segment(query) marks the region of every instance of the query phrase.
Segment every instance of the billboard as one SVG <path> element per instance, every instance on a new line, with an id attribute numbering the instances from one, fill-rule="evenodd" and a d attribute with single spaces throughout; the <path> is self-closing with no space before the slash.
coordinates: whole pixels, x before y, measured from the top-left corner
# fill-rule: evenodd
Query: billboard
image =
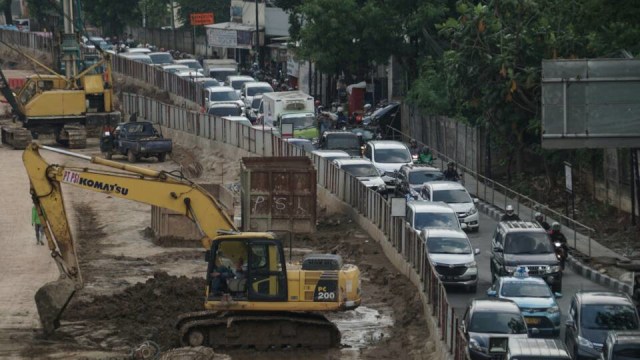
<path id="1" fill-rule="evenodd" d="M 542 65 L 542 148 L 606 148 L 637 147 L 640 141 L 640 60 L 628 59 L 587 59 L 583 60 L 544 60 Z"/>

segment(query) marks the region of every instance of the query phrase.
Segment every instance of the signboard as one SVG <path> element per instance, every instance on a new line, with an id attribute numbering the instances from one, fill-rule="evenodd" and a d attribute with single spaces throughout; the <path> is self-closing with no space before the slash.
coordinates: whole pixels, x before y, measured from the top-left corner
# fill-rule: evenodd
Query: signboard
<path id="1" fill-rule="evenodd" d="M 237 45 L 237 32 L 234 30 L 229 30 L 217 29 L 208 29 L 207 33 L 208 37 L 208 42 L 209 46 L 228 48 L 235 48 Z"/>
<path id="2" fill-rule="evenodd" d="M 572 166 L 570 163 L 566 162 L 564 163 L 565 167 L 565 182 L 566 190 L 568 193 L 572 193 Z"/>
<path id="3" fill-rule="evenodd" d="M 402 197 L 403 198 L 399 198 L 393 197 L 395 198 L 391 198 L 391 216 L 394 217 L 405 217 L 406 213 L 406 205 L 407 201 L 406 198 Z"/>
<path id="4" fill-rule="evenodd" d="M 208 13 L 194 13 L 190 14 L 190 24 L 193 26 L 214 24 L 214 14 L 215 13 L 212 12 Z"/>

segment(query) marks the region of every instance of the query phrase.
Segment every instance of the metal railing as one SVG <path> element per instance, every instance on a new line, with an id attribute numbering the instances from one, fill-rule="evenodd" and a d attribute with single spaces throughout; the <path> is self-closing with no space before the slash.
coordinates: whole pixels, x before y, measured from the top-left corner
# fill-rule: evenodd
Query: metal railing
<path id="1" fill-rule="evenodd" d="M 402 218 L 392 217 L 390 205 L 382 195 L 366 187 L 356 178 L 339 169 L 326 159 L 309 153 L 274 135 L 257 127 L 251 127 L 209 115 L 162 103 L 156 100 L 134 94 L 124 93 L 122 101 L 124 111 L 128 113 L 137 112 L 141 118 L 149 119 L 163 126 L 234 146 L 260 156 L 310 156 L 317 169 L 317 184 L 324 188 L 355 209 L 364 217 L 386 235 L 386 239 L 411 266 L 421 282 L 422 290 L 430 305 L 431 312 L 440 331 L 436 336 L 446 344 L 448 350 L 455 360 L 467 359 L 467 341 L 460 329 L 455 311 L 448 301 L 446 290 L 439 278 L 438 274 L 426 253 L 424 238 L 406 224 Z"/>
<path id="2" fill-rule="evenodd" d="M 540 212 L 545 217 L 563 223 L 573 231 L 573 248 L 585 252 L 591 257 L 591 252 L 594 229 L 566 216 L 535 200 L 483 175 L 476 172 L 471 169 L 460 164 L 455 164 L 458 171 L 462 171 L 461 179 L 469 191 L 473 194 L 491 205 L 504 210 L 509 203 L 513 206 L 522 219 L 526 219 L 533 220 L 535 212 Z M 436 159 L 433 166 L 439 166 L 443 171 L 448 162 L 455 161 L 455 159 L 436 149 L 428 147 Z M 408 142 L 413 138 L 409 135 L 389 126 L 387 131 L 391 132 L 393 138 L 400 141 Z M 577 237 L 581 232 L 587 239 L 587 249 L 578 249 Z M 418 141 L 420 147 L 427 145 Z"/>

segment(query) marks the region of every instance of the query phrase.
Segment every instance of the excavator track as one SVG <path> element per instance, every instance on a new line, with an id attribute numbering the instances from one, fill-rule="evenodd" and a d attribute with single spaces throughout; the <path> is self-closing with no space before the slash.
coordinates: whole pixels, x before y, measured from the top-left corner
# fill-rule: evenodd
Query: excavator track
<path id="1" fill-rule="evenodd" d="M 253 347 L 259 350 L 267 350 L 271 348 L 300 347 L 318 349 L 336 347 L 340 344 L 341 335 L 336 325 L 332 323 L 321 314 L 309 313 L 279 312 L 240 312 L 202 311 L 188 313 L 181 315 L 176 325 L 179 331 L 181 345 L 186 346 L 205 346 L 215 348 Z"/>
<path id="2" fill-rule="evenodd" d="M 84 125 L 65 125 L 60 132 L 57 140 L 61 144 L 66 146 L 70 149 L 82 149 L 86 148 L 87 138 L 87 131 Z"/>
<path id="3" fill-rule="evenodd" d="M 31 132 L 27 128 L 8 126 L 3 126 L 1 129 L 1 133 L 2 143 L 12 146 L 15 150 L 24 150 L 33 140 Z"/>

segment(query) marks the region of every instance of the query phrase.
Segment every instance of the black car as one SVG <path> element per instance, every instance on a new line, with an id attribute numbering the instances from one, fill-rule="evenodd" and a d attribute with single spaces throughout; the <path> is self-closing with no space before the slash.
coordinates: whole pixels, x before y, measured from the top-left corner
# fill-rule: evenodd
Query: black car
<path id="1" fill-rule="evenodd" d="M 630 331 L 614 331 L 609 332 L 606 340 L 604 344 L 602 353 L 599 360 L 636 360 L 640 359 L 640 330 Z"/>
<path id="2" fill-rule="evenodd" d="M 432 181 L 444 180 L 444 174 L 438 169 L 430 166 L 413 164 L 415 165 L 405 165 L 400 168 L 396 175 L 396 182 L 395 195 L 401 198 L 412 191 L 419 193 L 424 183 Z"/>
<path id="3" fill-rule="evenodd" d="M 566 323 L 565 336 L 565 343 L 574 360 L 594 360 L 599 358 L 609 331 L 614 330 L 639 330 L 639 320 L 637 311 L 629 295 L 619 292 L 586 291 L 575 294 L 571 301 Z"/>
<path id="4" fill-rule="evenodd" d="M 325 131 L 320 138 L 319 148 L 323 150 L 341 150 L 347 152 L 349 155 L 358 157 L 362 155 L 362 150 L 361 148 L 363 144 L 362 138 L 357 134 L 347 131 Z"/>
<path id="5" fill-rule="evenodd" d="M 504 221 L 499 223 L 493 236 L 491 246 L 490 265 L 493 283 L 499 276 L 511 276 L 519 266 L 526 267 L 529 275 L 543 278 L 551 287 L 553 292 L 561 293 L 562 285 L 562 272 L 559 260 L 556 256 L 555 249 L 547 233 L 538 223 L 522 221 Z"/>
<path id="6" fill-rule="evenodd" d="M 490 360 L 493 358 L 488 349 L 489 342 L 489 338 L 494 337 L 523 338 L 528 338 L 528 330 L 523 316 L 518 306 L 510 300 L 502 299 L 483 299 L 481 300 L 473 300 L 466 311 L 461 325 L 461 329 L 468 341 L 468 352 L 471 360 Z"/>

